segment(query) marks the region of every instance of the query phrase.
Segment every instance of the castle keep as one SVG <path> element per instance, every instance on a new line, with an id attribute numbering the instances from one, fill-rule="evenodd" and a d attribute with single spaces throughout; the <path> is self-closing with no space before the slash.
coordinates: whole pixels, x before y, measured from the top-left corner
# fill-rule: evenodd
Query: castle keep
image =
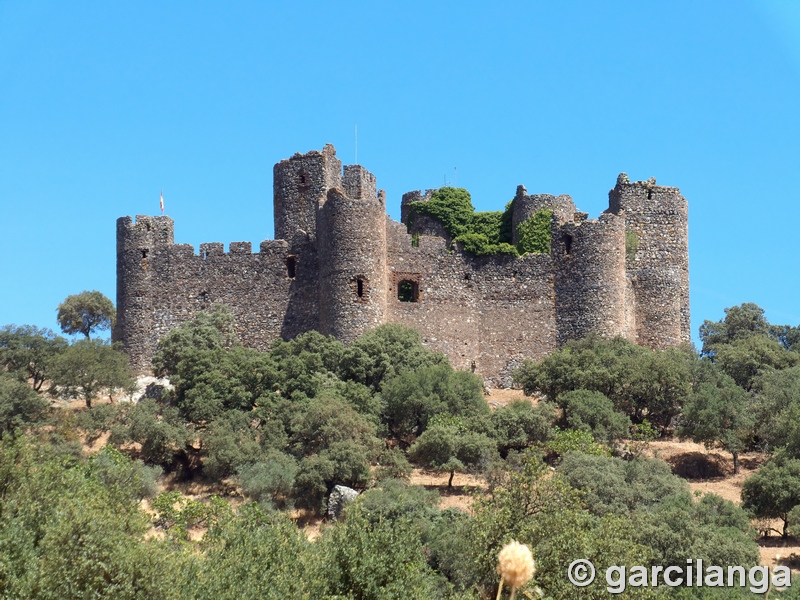
<path id="1" fill-rule="evenodd" d="M 265 350 L 275 338 L 288 339 L 313 329 L 347 342 L 382 323 L 399 323 L 418 328 L 427 347 L 446 354 L 456 369 L 473 369 L 494 386 L 511 386 L 511 371 L 525 358 L 539 358 L 568 341 L 595 332 L 605 336 L 620 335 L 647 347 L 662 348 L 690 341 L 687 204 L 677 188 L 657 186 L 654 180 L 631 183 L 623 173 L 609 195 L 609 207 L 596 221 L 577 211 L 570 196 L 528 195 L 523 185 L 517 188 L 513 212 L 513 230 L 541 209 L 552 209 L 551 254 L 473 256 L 454 247 L 440 222 L 420 214 L 408 230 L 410 202 L 429 200 L 431 192 L 410 192 L 402 197 L 400 224 L 387 216 L 385 192 L 377 190 L 375 176 L 359 165 L 342 166 L 330 144 L 321 151 L 298 154 L 274 166 L 274 204 L 275 240 L 266 240 L 254 253 L 249 242 L 215 243 L 201 243 L 199 255 L 190 244 L 174 244 L 173 220 L 165 216 L 121 217 L 117 222 L 117 321 L 113 339 L 123 342 L 137 373 L 147 373 L 159 338 L 200 311 L 220 302 L 232 308 L 239 337 L 246 346 Z M 626 235 L 638 241 L 638 249 L 626 253 Z"/>

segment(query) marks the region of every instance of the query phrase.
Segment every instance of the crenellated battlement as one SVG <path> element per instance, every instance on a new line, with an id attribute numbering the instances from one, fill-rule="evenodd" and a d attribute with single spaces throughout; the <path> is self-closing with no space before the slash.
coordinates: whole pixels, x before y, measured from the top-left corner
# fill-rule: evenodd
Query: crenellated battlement
<path id="1" fill-rule="evenodd" d="M 595 220 L 578 211 L 569 195 L 529 194 L 523 185 L 516 188 L 511 230 L 545 208 L 552 210 L 550 254 L 472 256 L 453 245 L 441 222 L 427 214 L 415 217 L 412 236 L 407 227 L 410 203 L 431 200 L 434 189 L 403 194 L 399 224 L 386 215 L 386 194 L 378 188 L 376 176 L 360 165 L 343 166 L 331 144 L 319 151 L 297 154 L 274 165 L 275 240 L 264 240 L 256 248 L 249 242 L 210 243 L 174 244 L 174 223 L 168 216 L 121 217 L 117 222 L 117 323 L 113 338 L 124 342 L 136 371 L 147 372 L 158 340 L 174 327 L 216 303 L 225 303 L 233 311 L 238 335 L 247 346 L 266 349 L 275 338 L 289 339 L 310 329 L 333 335 L 346 342 L 382 323 L 402 323 L 418 329 L 429 348 L 445 353 L 457 368 L 474 369 L 491 385 L 510 386 L 510 373 L 525 357 L 539 358 L 566 342 L 593 333 L 622 336 L 657 349 L 689 340 L 688 256 L 688 207 L 678 188 L 656 185 L 655 179 L 632 182 L 622 173 L 609 193 L 609 208 Z"/>

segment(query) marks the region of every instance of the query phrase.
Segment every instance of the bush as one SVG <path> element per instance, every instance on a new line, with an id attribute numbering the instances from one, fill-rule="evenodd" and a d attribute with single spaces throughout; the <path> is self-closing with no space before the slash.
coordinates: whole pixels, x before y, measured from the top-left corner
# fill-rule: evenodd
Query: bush
<path id="1" fill-rule="evenodd" d="M 408 480 L 412 471 L 412 467 L 402 450 L 398 448 L 383 450 L 378 459 L 378 468 L 376 469 L 375 476 L 377 480 L 393 479 L 400 480 Z"/>
<path id="2" fill-rule="evenodd" d="M 556 428 L 554 435 L 545 445 L 548 451 L 560 456 L 573 452 L 598 456 L 610 456 L 611 452 L 608 447 L 595 442 L 591 433 L 587 431 L 577 430 L 561 430 Z"/>
<path id="3" fill-rule="evenodd" d="M 672 474 L 669 465 L 659 459 L 639 459 L 627 461 L 607 456 L 590 455 L 573 452 L 562 457 L 557 469 L 567 483 L 584 494 L 584 501 L 589 511 L 599 516 L 612 513 L 621 516 L 626 516 L 634 510 L 653 507 L 670 495 L 687 491 L 687 485 L 683 480 Z"/>
<path id="4" fill-rule="evenodd" d="M 577 390 L 563 394 L 559 399 L 559 404 L 565 407 L 566 421 L 572 428 L 591 432 L 596 441 L 610 445 L 616 440 L 630 436 L 631 421 L 628 416 L 615 411 L 612 402 L 603 394 L 599 392 L 586 390 Z"/>
<path id="5" fill-rule="evenodd" d="M 298 468 L 298 462 L 292 457 L 272 449 L 262 461 L 238 466 L 238 480 L 244 495 L 259 502 L 265 502 L 277 508 L 284 508 L 292 493 Z"/>
<path id="6" fill-rule="evenodd" d="M 535 406 L 530 402 L 525 400 L 515 400 L 505 406 L 497 409 L 492 413 L 491 422 L 494 430 L 493 437 L 497 440 L 499 453 L 504 457 L 512 450 L 520 451 L 536 443 L 543 443 L 552 436 L 552 427 L 555 421 L 555 408 L 551 403 L 541 402 Z"/>
<path id="7" fill-rule="evenodd" d="M 367 521 L 373 524 L 386 520 L 405 520 L 416 523 L 420 529 L 426 528 L 431 520 L 435 518 L 438 514 L 439 495 L 436 491 L 428 490 L 421 486 L 410 486 L 396 479 L 382 481 L 376 488 L 365 491 L 358 499 L 361 513 Z"/>
<path id="8" fill-rule="evenodd" d="M 162 469 L 157 467 L 148 467 L 140 461 L 133 461 L 112 446 L 107 445 L 89 459 L 90 473 L 107 488 L 116 497 L 126 501 L 136 501 L 154 496 L 157 491 L 157 478 L 162 474 Z"/>
<path id="9" fill-rule="evenodd" d="M 639 238 L 637 232 L 633 230 L 626 230 L 625 235 L 625 242 L 626 260 L 634 260 L 637 252 L 639 248 Z"/>
<path id="10" fill-rule="evenodd" d="M 413 222 L 416 216 L 422 214 L 428 215 L 438 220 L 454 242 L 462 244 L 465 251 L 476 256 L 501 254 L 518 255 L 518 249 L 511 245 L 511 223 L 513 212 L 513 201 L 508 203 L 504 211 L 474 212 L 469 192 L 461 188 L 443 187 L 433 193 L 430 200 L 415 202 L 410 205 L 408 224 L 409 228 L 413 227 Z M 549 250 L 549 220 L 548 222 L 548 252 Z"/>

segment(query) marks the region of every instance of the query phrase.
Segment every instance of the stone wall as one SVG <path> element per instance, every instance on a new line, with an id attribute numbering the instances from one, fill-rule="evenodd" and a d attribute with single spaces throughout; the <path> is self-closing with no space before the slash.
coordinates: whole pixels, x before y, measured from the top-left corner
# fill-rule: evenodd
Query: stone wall
<path id="1" fill-rule="evenodd" d="M 176 326 L 190 319 L 198 312 L 220 302 L 230 306 L 235 317 L 236 332 L 245 345 L 266 350 L 271 341 L 279 337 L 290 338 L 304 331 L 318 328 L 317 311 L 317 269 L 314 252 L 304 252 L 295 265 L 295 277 L 290 277 L 287 271 L 288 244 L 284 241 L 264 241 L 258 253 L 251 253 L 250 243 L 232 243 L 230 252 L 225 253 L 222 243 L 203 243 L 197 255 L 191 245 L 173 245 L 173 223 L 169 217 L 138 216 L 135 223 L 128 217 L 118 220 L 118 262 L 117 323 L 113 338 L 122 341 L 136 371 L 142 373 L 150 372 L 150 362 L 158 340 Z"/>
<path id="2" fill-rule="evenodd" d="M 447 355 L 455 368 L 476 370 L 494 385 L 511 386 L 510 371 L 525 357 L 540 358 L 555 348 L 552 275 L 550 257 L 546 255 L 483 257 L 475 257 L 456 251 L 449 251 L 446 239 L 434 236 L 420 236 L 416 248 L 404 225 L 387 219 L 388 261 L 390 271 L 387 320 L 414 327 L 420 331 L 427 347 Z M 401 302 L 398 297 L 398 287 L 401 281 L 411 281 L 417 286 L 418 296 L 416 302 Z"/>

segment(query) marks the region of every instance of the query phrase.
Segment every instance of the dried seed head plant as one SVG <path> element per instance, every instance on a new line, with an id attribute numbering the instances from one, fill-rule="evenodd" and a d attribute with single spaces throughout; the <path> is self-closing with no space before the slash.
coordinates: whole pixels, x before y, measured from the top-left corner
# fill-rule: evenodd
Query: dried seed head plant
<path id="1" fill-rule="evenodd" d="M 516 588 L 523 586 L 531 579 L 535 571 L 535 565 L 531 551 L 527 546 L 516 541 L 511 541 L 502 548 L 498 556 L 498 561 L 497 570 L 501 577 L 497 598 L 499 600 L 501 596 L 503 585 L 508 584 L 511 588 L 511 600 L 515 599 Z"/>

